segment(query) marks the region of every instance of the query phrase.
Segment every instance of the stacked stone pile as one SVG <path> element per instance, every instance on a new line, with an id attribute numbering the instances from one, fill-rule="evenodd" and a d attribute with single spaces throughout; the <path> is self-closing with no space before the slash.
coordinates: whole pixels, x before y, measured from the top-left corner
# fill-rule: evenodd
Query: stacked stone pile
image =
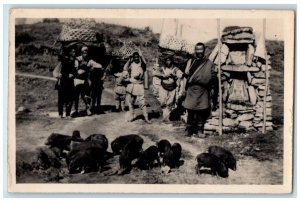
<path id="1" fill-rule="evenodd" d="M 265 91 L 267 88 L 266 107 L 266 130 L 273 130 L 272 117 L 272 98 L 270 92 L 270 87 L 266 85 L 266 77 L 270 78 L 271 64 L 269 55 L 265 58 L 261 57 L 261 54 L 257 53 L 259 47 L 265 44 L 258 44 L 255 38 L 252 28 L 246 27 L 227 27 L 223 32 L 220 47 L 221 45 L 221 52 L 220 56 L 221 66 L 222 97 L 223 101 L 223 131 L 232 131 L 241 128 L 248 130 L 262 131 L 263 126 L 264 106 L 264 97 Z M 219 111 L 217 111 L 212 113 L 212 117 L 207 122 L 205 126 L 206 133 L 212 133 L 219 130 Z M 220 45 L 217 45 L 209 57 L 217 66 L 219 59 L 218 50 Z"/>

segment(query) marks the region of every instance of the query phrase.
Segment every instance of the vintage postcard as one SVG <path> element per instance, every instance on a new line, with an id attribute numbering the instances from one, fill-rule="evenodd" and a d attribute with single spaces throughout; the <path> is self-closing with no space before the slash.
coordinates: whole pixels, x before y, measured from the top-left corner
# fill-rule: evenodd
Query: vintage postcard
<path id="1" fill-rule="evenodd" d="M 294 10 L 203 10 L 165 9 L 10 9 L 9 65 L 8 146 L 8 192 L 41 193 L 243 193 L 280 194 L 292 192 L 294 64 Z"/>

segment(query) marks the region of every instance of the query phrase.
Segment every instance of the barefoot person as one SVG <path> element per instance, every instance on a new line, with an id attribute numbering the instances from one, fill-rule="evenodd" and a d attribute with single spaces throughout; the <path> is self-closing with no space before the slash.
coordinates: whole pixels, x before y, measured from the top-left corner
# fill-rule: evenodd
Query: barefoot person
<path id="1" fill-rule="evenodd" d="M 165 58 L 165 66 L 161 67 L 160 70 L 155 71 L 153 75 L 154 77 L 158 77 L 161 81 L 160 83 L 161 83 L 159 90 L 159 101 L 160 101 L 163 113 L 163 121 L 168 122 L 170 121 L 170 115 L 171 111 L 175 108 L 176 98 L 176 88 L 180 86 L 180 81 L 183 77 L 183 73 L 180 69 L 175 66 L 174 65 L 173 60 L 173 56 L 174 55 L 170 54 Z"/>
<path id="2" fill-rule="evenodd" d="M 141 54 L 137 53 L 139 52 L 134 52 L 132 56 L 130 58 L 126 63 L 124 67 L 124 72 L 126 76 L 126 73 L 128 77 L 127 81 L 128 83 L 126 89 L 126 99 L 129 109 L 128 116 L 127 120 L 131 122 L 132 121 L 134 120 L 134 103 L 137 98 L 139 102 L 139 106 L 143 113 L 146 123 L 150 123 L 145 102 L 144 83 L 144 74 L 146 70 L 146 64 L 144 59 Z"/>
<path id="3" fill-rule="evenodd" d="M 63 118 L 63 116 L 64 106 L 66 109 L 66 118 L 70 117 L 71 110 L 73 101 L 74 91 L 74 75 L 76 74 L 75 63 L 75 53 L 76 53 L 74 48 L 64 50 L 65 53 L 61 56 L 60 57 L 60 62 L 56 67 L 53 72 L 53 76 L 57 79 L 56 88 L 58 91 L 58 112 L 60 117 Z"/>
<path id="4" fill-rule="evenodd" d="M 217 83 L 217 77 L 214 71 L 214 64 L 204 56 L 205 50 L 205 45 L 202 43 L 197 43 L 195 47 L 195 58 L 191 59 L 187 62 L 187 66 L 185 70 L 185 74 L 187 75 L 186 82 L 186 96 L 184 102 L 184 106 L 187 110 L 188 114 L 187 121 L 186 131 L 185 135 L 189 137 L 193 135 L 197 137 L 205 137 L 204 130 L 204 125 L 206 121 L 210 114 L 210 108 L 211 104 L 210 95 L 213 91 L 212 90 Z"/>

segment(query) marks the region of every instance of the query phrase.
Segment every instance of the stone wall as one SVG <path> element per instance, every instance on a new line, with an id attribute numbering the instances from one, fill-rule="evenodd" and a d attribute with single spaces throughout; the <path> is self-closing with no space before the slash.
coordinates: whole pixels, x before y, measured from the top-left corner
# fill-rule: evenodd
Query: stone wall
<path id="1" fill-rule="evenodd" d="M 234 28 L 223 31 L 220 57 L 221 67 L 222 99 L 223 99 L 223 132 L 243 129 L 247 131 L 253 130 L 256 131 L 262 131 L 263 125 L 263 115 L 264 97 L 265 89 L 267 89 L 266 106 L 266 130 L 273 130 L 272 117 L 272 99 L 269 86 L 266 86 L 266 76 L 270 77 L 271 65 L 270 56 L 264 57 L 265 46 L 262 42 L 262 40 L 257 40 L 251 28 L 234 27 Z M 212 113 L 212 117 L 208 120 L 205 126 L 205 133 L 213 133 L 219 130 L 219 109 Z M 219 46 L 217 45 L 210 56 L 210 60 L 214 61 L 217 67 L 219 60 L 218 50 Z"/>

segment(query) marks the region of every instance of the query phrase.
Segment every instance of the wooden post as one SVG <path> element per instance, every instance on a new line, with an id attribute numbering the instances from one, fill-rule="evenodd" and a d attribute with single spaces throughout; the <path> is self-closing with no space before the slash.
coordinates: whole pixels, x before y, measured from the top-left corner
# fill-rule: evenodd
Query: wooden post
<path id="1" fill-rule="evenodd" d="M 223 123 L 223 109 L 222 94 L 221 77 L 221 50 L 220 27 L 220 19 L 217 19 L 217 23 L 218 41 L 218 72 L 218 76 L 219 94 L 219 135 L 222 135 L 223 133 L 222 127 Z"/>
<path id="2" fill-rule="evenodd" d="M 267 58 L 266 41 L 266 20 L 264 17 L 263 22 L 263 38 L 265 49 L 265 79 L 266 77 L 265 82 L 264 98 L 263 103 L 263 132 L 265 135 L 266 131 L 266 100 L 268 88 L 269 83 L 268 79 L 269 81 L 268 74 L 268 65 Z"/>

